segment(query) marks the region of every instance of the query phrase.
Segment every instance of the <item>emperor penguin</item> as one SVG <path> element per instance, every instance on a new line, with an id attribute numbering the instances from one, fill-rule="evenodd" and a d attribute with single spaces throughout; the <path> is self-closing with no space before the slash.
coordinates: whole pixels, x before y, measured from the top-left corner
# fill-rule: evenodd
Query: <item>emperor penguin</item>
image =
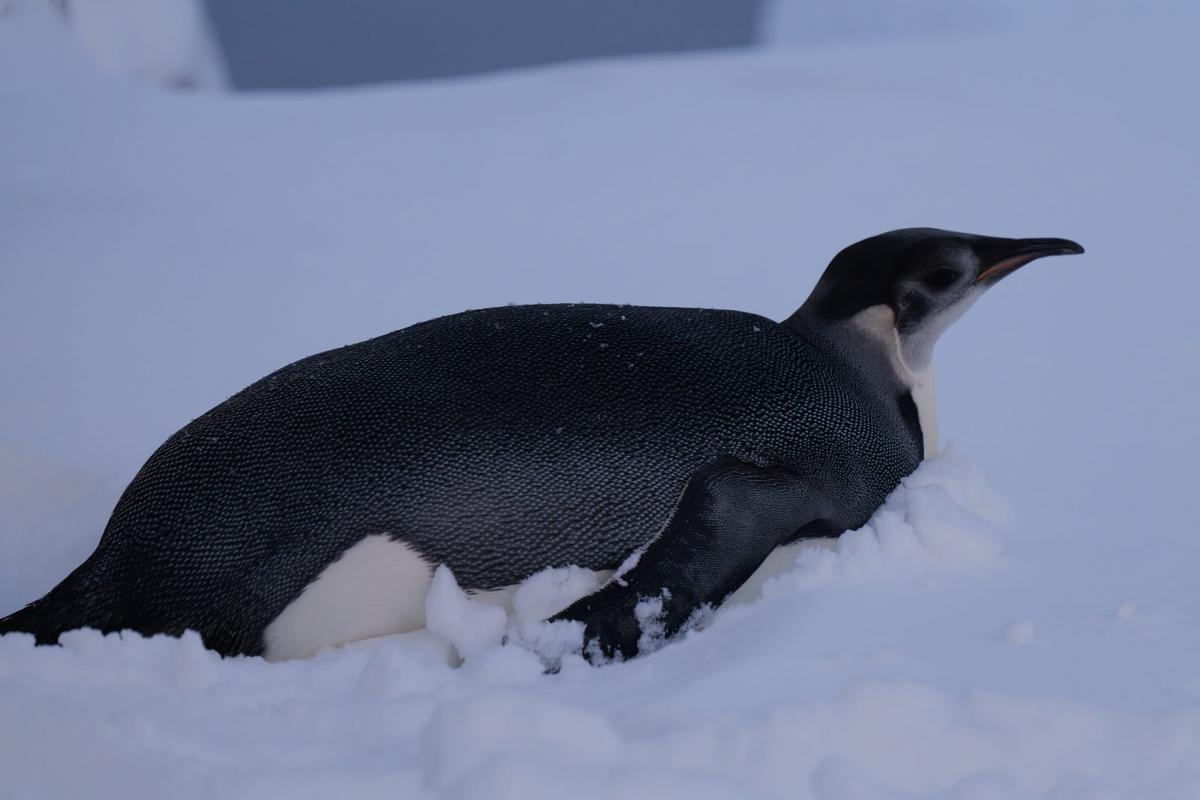
<path id="1" fill-rule="evenodd" d="M 180 429 L 153 453 L 122 494 L 93 554 L 45 596 L 0 621 L 0 632 L 25 631 L 47 644 L 73 628 L 177 635 L 191 628 L 220 654 L 304 657 L 326 647 L 424 626 L 424 599 L 435 567 L 446 564 L 464 589 L 481 597 L 497 595 L 546 567 L 573 565 L 620 574 L 554 617 L 583 622 L 585 651 L 593 660 L 635 656 L 642 633 L 635 607 L 649 597 L 661 601 L 660 624 L 668 636 L 681 630 L 699 609 L 720 606 L 778 547 L 859 527 L 937 445 L 931 361 L 937 337 L 990 287 L 1034 258 L 1084 252 L 1079 244 L 1061 238 L 1002 238 L 912 227 L 872 236 L 837 253 L 800 309 L 780 322 L 742 311 L 582 304 L 506 306 L 450 315 L 297 361 L 257 381 Z"/>

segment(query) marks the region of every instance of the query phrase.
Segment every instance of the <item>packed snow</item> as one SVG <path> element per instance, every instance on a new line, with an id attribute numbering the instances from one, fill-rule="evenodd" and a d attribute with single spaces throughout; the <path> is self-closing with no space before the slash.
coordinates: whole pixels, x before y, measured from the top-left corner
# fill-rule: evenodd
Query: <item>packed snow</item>
<path id="1" fill-rule="evenodd" d="M 105 73 L 138 82 L 158 84 L 179 88 L 219 88 L 226 84 L 224 68 L 218 46 L 211 34 L 202 0 L 61 0 L 63 20 L 83 49 Z"/>
<path id="2" fill-rule="evenodd" d="M 539 621 L 605 579 L 586 570 L 552 569 L 532 577 L 500 608 L 464 593 L 444 569 L 427 597 L 431 631 L 370 640 L 302 660 L 220 659 L 190 634 L 179 639 L 73 632 L 57 647 L 35 648 L 27 635 L 0 636 L 0 797 L 691 798 L 1185 800 L 1200 796 L 1200 600 L 1194 578 L 1200 543 L 1191 507 L 1200 437 L 1194 406 L 1200 383 L 1195 221 L 1200 202 L 1197 14 L 1189 4 L 1097 5 L 1096 12 L 919 40 L 871 40 L 736 54 L 628 59 L 375 90 L 253 96 L 166 92 L 105 77 L 39 4 L 20 3 L 0 18 L 0 613 L 38 597 L 90 553 L 120 490 L 151 450 L 180 425 L 256 378 L 297 357 L 464 308 L 519 302 L 582 300 L 741 308 L 781 318 L 797 307 L 831 255 L 847 243 L 890 228 L 921 224 L 1000 235 L 1073 237 L 1088 255 L 1035 263 L 1003 283 L 946 334 L 937 354 L 940 426 L 950 445 L 903 483 L 867 525 L 829 545 L 789 550 L 747 595 L 646 657 L 593 668 L 578 655 L 578 625 Z"/>

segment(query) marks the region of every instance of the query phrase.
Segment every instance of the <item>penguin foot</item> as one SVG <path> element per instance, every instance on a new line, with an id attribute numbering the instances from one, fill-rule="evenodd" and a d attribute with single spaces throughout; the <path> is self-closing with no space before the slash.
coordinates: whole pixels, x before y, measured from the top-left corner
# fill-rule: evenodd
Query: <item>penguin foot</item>
<path id="1" fill-rule="evenodd" d="M 697 621 L 706 619 L 712 608 L 706 604 L 698 605 L 698 599 L 684 593 L 663 588 L 657 596 L 642 596 L 631 591 L 622 593 L 598 609 L 591 603 L 579 602 L 557 615 L 554 619 L 575 619 L 584 623 L 582 656 L 594 665 L 623 661 L 658 649 L 682 632 L 696 626 Z"/>

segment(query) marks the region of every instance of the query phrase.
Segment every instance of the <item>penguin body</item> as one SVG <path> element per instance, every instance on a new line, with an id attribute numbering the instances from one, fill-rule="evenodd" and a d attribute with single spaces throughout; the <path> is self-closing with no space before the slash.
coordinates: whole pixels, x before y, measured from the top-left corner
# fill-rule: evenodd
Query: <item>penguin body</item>
<path id="1" fill-rule="evenodd" d="M 636 654 L 630 611 L 638 598 L 662 593 L 670 633 L 700 606 L 720 604 L 780 545 L 860 526 L 925 455 L 932 411 L 928 387 L 919 385 L 928 364 L 908 365 L 898 305 L 873 303 L 833 317 L 812 301 L 783 323 L 739 311 L 599 305 L 510 306 L 455 314 L 300 360 L 254 383 L 175 433 L 150 457 L 119 500 L 95 553 L 43 599 L 1 621 L 0 631 L 27 630 L 46 643 L 72 627 L 178 634 L 192 628 L 220 653 L 299 657 L 320 647 L 422 626 L 424 590 L 436 565 L 447 564 L 463 588 L 476 593 L 501 592 L 545 567 L 575 565 L 608 572 L 639 551 L 637 567 L 559 615 L 585 621 L 593 655 Z"/>

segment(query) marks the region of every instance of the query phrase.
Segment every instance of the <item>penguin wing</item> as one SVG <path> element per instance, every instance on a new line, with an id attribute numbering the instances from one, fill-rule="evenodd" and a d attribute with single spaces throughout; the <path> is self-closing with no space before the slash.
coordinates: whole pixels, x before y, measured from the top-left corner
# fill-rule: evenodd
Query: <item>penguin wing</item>
<path id="1" fill-rule="evenodd" d="M 699 610 L 715 607 L 742 585 L 775 548 L 824 518 L 831 504 L 810 483 L 781 468 L 756 466 L 734 458 L 721 458 L 695 472 L 688 480 L 670 520 L 656 538 L 630 558 L 605 586 L 559 613 L 552 619 L 584 621 L 584 653 L 591 661 L 633 657 L 659 634 L 668 638 L 684 630 Z"/>

